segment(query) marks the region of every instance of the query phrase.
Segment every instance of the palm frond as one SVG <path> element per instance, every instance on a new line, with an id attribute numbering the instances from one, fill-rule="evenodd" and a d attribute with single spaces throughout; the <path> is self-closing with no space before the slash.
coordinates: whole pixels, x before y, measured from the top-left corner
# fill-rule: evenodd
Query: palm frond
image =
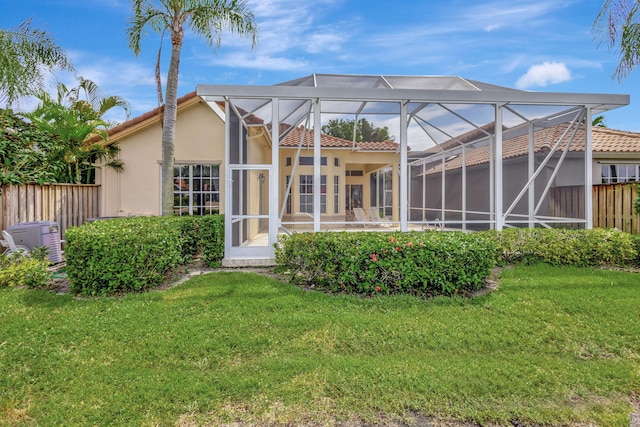
<path id="1" fill-rule="evenodd" d="M 608 49 L 617 51 L 619 58 L 619 62 L 612 76 L 620 82 L 640 63 L 640 31 L 638 19 L 640 8 L 640 3 L 636 0 L 606 0 L 593 24 L 594 38 L 600 45 L 605 44 Z"/>

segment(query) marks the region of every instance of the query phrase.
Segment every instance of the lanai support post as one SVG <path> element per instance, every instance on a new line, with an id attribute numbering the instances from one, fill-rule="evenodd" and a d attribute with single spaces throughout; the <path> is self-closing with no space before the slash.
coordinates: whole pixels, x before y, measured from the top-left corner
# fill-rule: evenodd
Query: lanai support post
<path id="1" fill-rule="evenodd" d="M 225 252 L 225 258 L 230 258 L 232 243 L 232 224 L 231 220 L 232 214 L 232 196 L 231 192 L 232 188 L 231 183 L 232 178 L 229 173 L 231 144 L 235 142 L 231 142 L 231 111 L 230 100 L 226 98 L 225 107 L 225 150 L 224 187 L 224 220 L 225 226 L 224 230 Z M 240 142 L 236 141 L 237 145 Z"/>
<path id="2" fill-rule="evenodd" d="M 585 146 L 585 182 L 584 186 L 585 198 L 585 217 L 586 223 L 585 227 L 588 229 L 593 229 L 593 192 L 592 188 L 593 182 L 593 171 L 592 148 L 592 111 L 590 107 L 585 107 L 585 114 L 586 137 Z"/>
<path id="3" fill-rule="evenodd" d="M 272 126 L 271 162 L 271 169 L 269 179 L 269 235 L 270 257 L 275 260 L 275 243 L 277 243 L 278 234 L 281 224 L 281 219 L 278 212 L 279 192 L 279 136 L 279 98 L 272 98 Z"/>
<path id="4" fill-rule="evenodd" d="M 407 103 L 403 101 L 400 104 L 400 231 L 407 231 L 408 227 L 407 223 L 408 201 L 408 157 L 407 148 L 408 144 L 407 137 L 408 132 L 407 131 L 408 124 L 407 113 Z"/>
<path id="5" fill-rule="evenodd" d="M 321 103 L 319 99 L 314 99 L 314 144 L 313 189 L 313 231 L 318 232 L 322 229 L 320 228 L 321 212 Z"/>
<path id="6" fill-rule="evenodd" d="M 495 144 L 495 129 L 494 131 L 494 135 L 490 137 L 489 154 L 489 211 L 490 229 L 496 229 L 495 210 Z"/>
<path id="7" fill-rule="evenodd" d="M 462 146 L 461 160 L 462 164 L 462 180 L 461 178 L 462 192 L 461 208 L 462 210 L 462 229 L 465 230 L 467 229 L 467 192 L 466 194 L 467 188 L 466 161 L 466 146 L 464 143 Z"/>
<path id="8" fill-rule="evenodd" d="M 502 127 L 503 117 L 503 108 L 501 104 L 496 104 L 495 109 L 496 120 L 495 121 L 495 202 L 496 230 L 501 231 L 504 225 L 505 219 L 503 215 L 503 131 Z"/>
<path id="9" fill-rule="evenodd" d="M 441 154 L 441 203 L 440 216 L 439 220 L 442 225 L 445 220 L 446 197 L 445 199 L 446 192 L 446 171 L 445 173 L 446 165 L 446 161 L 445 154 L 443 151 Z"/>
<path id="10" fill-rule="evenodd" d="M 534 228 L 535 193 L 535 180 L 531 179 L 535 172 L 535 143 L 534 126 L 533 122 L 529 122 L 528 127 L 528 178 L 529 182 L 528 191 L 528 228 Z"/>

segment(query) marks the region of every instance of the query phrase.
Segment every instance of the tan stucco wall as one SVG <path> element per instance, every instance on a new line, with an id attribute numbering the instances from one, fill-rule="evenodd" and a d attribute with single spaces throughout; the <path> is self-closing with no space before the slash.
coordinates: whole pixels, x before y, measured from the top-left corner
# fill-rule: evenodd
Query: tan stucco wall
<path id="1" fill-rule="evenodd" d="M 370 196 L 370 173 L 395 164 L 399 161 L 399 155 L 394 152 L 357 152 L 341 149 L 323 149 L 320 157 L 327 157 L 327 166 L 321 166 L 321 175 L 327 175 L 327 211 L 321 217 L 341 221 L 345 220 L 345 191 L 346 185 L 363 185 L 363 206 L 365 210 L 371 205 Z M 279 207 L 280 209 L 284 200 L 286 188 L 286 176 L 291 175 L 297 152 L 297 149 L 282 149 L 280 155 L 280 196 Z M 300 206 L 299 175 L 313 175 L 313 166 L 303 166 L 297 165 L 291 189 L 292 214 L 300 212 Z M 339 214 L 334 214 L 334 179 L 336 175 L 340 177 L 339 182 L 340 189 L 339 198 Z M 363 170 L 363 176 L 345 176 L 345 170 Z M 313 150 L 301 149 L 300 157 L 313 157 Z M 287 158 L 291 158 L 291 166 L 286 165 Z M 335 158 L 339 159 L 339 166 L 335 166 Z"/>
<path id="2" fill-rule="evenodd" d="M 160 211 L 160 189 L 161 125 L 157 122 L 116 140 L 121 150 L 119 156 L 124 165 L 124 170 L 118 173 L 109 168 L 103 169 L 102 181 L 103 191 L 102 216 L 158 215 Z M 174 153 L 175 163 L 224 164 L 224 123 L 205 103 L 198 102 L 178 112 Z M 224 168 L 220 168 L 221 191 L 220 198 L 224 201 Z"/>

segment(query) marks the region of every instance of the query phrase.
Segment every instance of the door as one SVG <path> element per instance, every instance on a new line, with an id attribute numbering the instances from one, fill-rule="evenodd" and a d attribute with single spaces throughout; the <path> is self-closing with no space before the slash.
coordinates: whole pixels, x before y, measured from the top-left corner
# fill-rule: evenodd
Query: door
<path id="1" fill-rule="evenodd" d="M 231 259 L 267 259 L 271 257 L 272 248 L 269 215 L 269 185 L 271 178 L 271 165 L 230 165 L 228 169 L 227 191 L 226 198 L 228 202 L 226 211 L 225 224 L 230 233 L 226 233 L 225 249 L 225 257 Z"/>
<path id="2" fill-rule="evenodd" d="M 346 184 L 345 198 L 345 212 L 348 220 L 354 220 L 353 208 L 361 208 L 363 201 L 363 185 Z"/>

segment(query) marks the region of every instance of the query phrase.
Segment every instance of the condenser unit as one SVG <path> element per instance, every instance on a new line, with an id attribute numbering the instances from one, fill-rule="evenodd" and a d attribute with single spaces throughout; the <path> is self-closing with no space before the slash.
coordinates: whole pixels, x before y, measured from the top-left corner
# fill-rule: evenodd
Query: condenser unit
<path id="1" fill-rule="evenodd" d="M 20 223 L 7 227 L 6 230 L 13 238 L 15 244 L 24 246 L 32 250 L 37 247 L 46 247 L 49 260 L 54 263 L 58 263 L 63 261 L 59 227 L 56 222 L 46 221 L 39 221 L 35 222 L 30 222 Z"/>

